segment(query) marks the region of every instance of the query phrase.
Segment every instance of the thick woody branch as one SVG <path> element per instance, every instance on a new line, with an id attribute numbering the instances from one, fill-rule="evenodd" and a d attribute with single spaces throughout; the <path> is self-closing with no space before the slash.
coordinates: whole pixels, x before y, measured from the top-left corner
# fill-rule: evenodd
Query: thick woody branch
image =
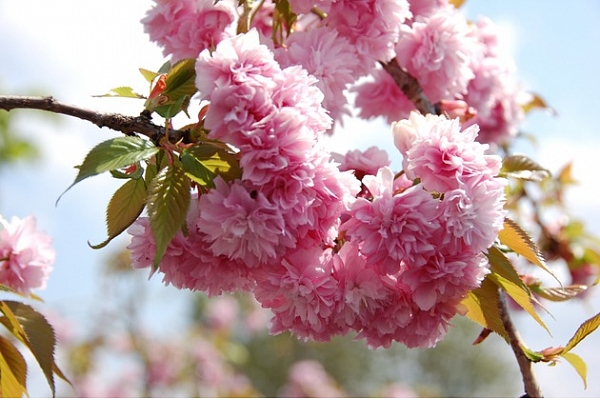
<path id="1" fill-rule="evenodd" d="M 16 109 L 34 109 L 72 116 L 84 120 L 91 122 L 101 128 L 104 127 L 129 135 L 140 134 L 146 136 L 156 143 L 167 134 L 170 142 L 174 143 L 182 139 L 186 139 L 186 132 L 177 130 L 166 130 L 165 127 L 154 124 L 151 120 L 149 115 L 143 113 L 136 117 L 127 116 L 115 113 L 101 113 L 61 103 L 57 101 L 52 97 L 5 96 L 0 96 L 0 110 L 10 111 Z"/>
<path id="2" fill-rule="evenodd" d="M 396 84 L 413 104 L 414 104 L 418 111 L 424 115 L 429 113 L 439 115 L 440 111 L 437 107 L 428 100 L 417 80 L 402 69 L 394 58 L 386 63 L 380 62 L 382 66 L 390 75 Z"/>
<path id="3" fill-rule="evenodd" d="M 522 397 L 539 398 L 543 397 L 543 395 L 533 369 L 533 364 L 526 355 L 522 346 L 523 342 L 511 319 L 509 314 L 505 296 L 500 292 L 500 315 L 505 329 L 509 337 L 510 345 L 516 357 L 524 383 L 525 395 Z"/>

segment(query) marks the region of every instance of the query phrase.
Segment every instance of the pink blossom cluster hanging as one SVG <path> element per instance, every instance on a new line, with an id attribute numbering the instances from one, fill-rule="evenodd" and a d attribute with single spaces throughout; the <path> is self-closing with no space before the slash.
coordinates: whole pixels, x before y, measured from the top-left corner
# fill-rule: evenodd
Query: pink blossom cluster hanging
<path id="1" fill-rule="evenodd" d="M 504 219 L 504 180 L 497 178 L 501 158 L 488 154 L 489 145 L 477 142 L 479 127 L 463 119 L 420 114 L 377 63 L 394 59 L 420 82 L 425 94 L 435 102 L 458 100 L 492 115 L 496 103 L 511 107 L 496 90 L 491 102 L 475 79 L 487 79 L 484 64 L 499 64 L 486 23 L 469 26 L 460 13 L 444 1 L 337 0 L 288 2 L 298 15 L 297 28 L 281 44 L 271 40 L 273 3 L 261 1 L 247 32 L 232 37 L 225 34 L 236 21 L 213 17 L 214 24 L 198 26 L 198 32 L 182 32 L 193 28 L 175 21 L 201 20 L 200 14 L 235 9 L 235 2 L 204 0 L 159 0 L 143 21 L 150 36 L 175 58 L 196 57 L 196 86 L 201 100 L 209 105 L 203 122 L 211 137 L 235 147 L 243 176 L 230 182 L 217 177 L 211 190 L 193 194 L 185 233 L 177 233 L 157 266 L 165 282 L 179 288 L 205 291 L 210 295 L 239 290 L 252 291 L 259 302 L 273 312 L 270 330 L 275 334 L 290 330 L 300 338 L 322 341 L 353 331 L 373 347 L 389 347 L 394 340 L 412 347 L 430 347 L 443 337 L 465 294 L 478 286 L 489 269 L 484 253 L 494 242 Z M 347 111 L 347 91 L 360 78 L 371 77 L 353 88 L 362 117 L 385 116 L 392 124 L 393 141 L 403 158 L 403 173 L 394 175 L 386 152 L 375 148 L 332 157 L 318 142 Z M 154 264 L 155 246 L 148 219 L 142 216 L 129 230 L 134 268 L 145 268 Z M 191 40 L 185 51 L 185 37 L 197 38 L 204 35 L 213 41 Z M 500 131 L 497 136 L 487 136 L 490 142 L 513 133 Z M 320 18 L 310 11 L 319 7 Z M 495 112 L 500 119 L 507 113 Z"/>

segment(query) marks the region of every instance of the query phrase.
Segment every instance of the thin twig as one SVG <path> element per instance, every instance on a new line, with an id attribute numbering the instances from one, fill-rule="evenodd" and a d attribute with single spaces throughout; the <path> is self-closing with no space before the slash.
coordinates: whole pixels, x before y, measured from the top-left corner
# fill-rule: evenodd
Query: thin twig
<path id="1" fill-rule="evenodd" d="M 503 322 L 504 327 L 508 335 L 511 347 L 516 357 L 523 380 L 525 392 L 525 397 L 536 398 L 541 398 L 543 395 L 533 369 L 533 364 L 526 355 L 523 349 L 523 342 L 511 319 L 509 313 L 505 296 L 501 291 L 499 306 L 500 312 L 500 316 Z"/>
<path id="2" fill-rule="evenodd" d="M 16 109 L 34 109 L 72 116 L 80 119 L 89 121 L 101 128 L 105 127 L 128 135 L 139 134 L 146 136 L 156 143 L 167 133 L 164 127 L 154 124 L 145 112 L 136 117 L 127 116 L 116 113 L 102 113 L 58 102 L 52 97 L 8 96 L 0 96 L 0 110 L 10 111 Z M 169 142 L 175 143 L 187 137 L 186 131 L 168 129 Z"/>
<path id="3" fill-rule="evenodd" d="M 401 68 L 395 58 L 386 63 L 380 62 L 382 66 L 390 75 L 396 84 L 421 113 L 424 115 L 429 113 L 438 115 L 442 112 L 433 104 L 429 100 L 425 95 L 417 80 L 412 76 Z"/>

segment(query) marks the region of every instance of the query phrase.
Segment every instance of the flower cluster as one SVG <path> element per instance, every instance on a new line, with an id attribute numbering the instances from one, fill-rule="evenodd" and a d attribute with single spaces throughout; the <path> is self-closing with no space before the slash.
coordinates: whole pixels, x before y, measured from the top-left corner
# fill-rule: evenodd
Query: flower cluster
<path id="1" fill-rule="evenodd" d="M 55 259 L 55 252 L 51 245 L 51 238 L 44 233 L 36 231 L 36 222 L 34 217 L 30 216 L 22 220 L 14 216 L 10 222 L 0 217 L 0 283 L 20 293 L 29 294 L 32 289 L 41 289 L 45 287 Z"/>
<path id="2" fill-rule="evenodd" d="M 519 88 L 512 83 L 513 61 L 500 55 L 497 34 L 489 19 L 481 19 L 475 23 L 469 23 L 461 12 L 446 0 L 290 0 L 289 5 L 296 16 L 294 25 L 285 36 L 273 33 L 275 3 L 271 0 L 256 2 L 249 14 L 234 0 L 155 0 L 156 4 L 142 21 L 150 39 L 161 45 L 165 55 L 171 55 L 174 61 L 187 57 L 196 58 L 203 49 L 214 49 L 223 39 L 233 37 L 235 26 L 241 23 L 257 29 L 261 35 L 261 41 L 274 50 L 277 62 L 283 67 L 299 65 L 318 80 L 316 85 L 324 94 L 323 106 L 335 122 L 341 122 L 349 114 L 347 88 L 356 94 L 354 102 L 362 118 L 384 117 L 390 123 L 407 117 L 415 107 L 377 63 L 395 60 L 403 70 L 417 79 L 424 93 L 432 103 L 465 100 L 476 116 L 464 119 L 465 126 L 477 124 L 480 128 L 479 142 L 500 144 L 515 135 L 523 113 L 518 102 Z M 240 20 L 240 15 L 249 20 Z"/>
<path id="3" fill-rule="evenodd" d="M 354 1 L 341 0 L 316 2 L 290 1 L 293 10 L 303 14 L 316 5 L 327 10 L 326 18 L 314 21 L 309 14 L 299 15 L 298 28 L 279 44 L 261 36 L 274 26 L 267 23 L 271 2 L 264 2 L 265 11 L 248 32 L 224 39 L 197 54 L 195 83 L 201 100 L 209 104 L 202 118 L 209 138 L 227 143 L 234 149 L 242 171 L 241 178 L 229 181 L 216 177 L 213 188 L 193 193 L 185 230 L 174 236 L 158 266 L 165 283 L 181 288 L 206 291 L 211 295 L 238 290 L 251 291 L 260 304 L 273 312 L 270 331 L 275 334 L 290 331 L 302 338 L 322 341 L 352 331 L 373 347 L 388 346 L 395 340 L 411 347 L 431 347 L 444 335 L 465 294 L 478 286 L 488 270 L 483 252 L 492 245 L 504 221 L 504 182 L 497 178 L 501 158 L 487 154 L 489 147 L 476 141 L 478 125 L 461 126 L 461 120 L 413 113 L 393 124 L 394 143 L 403 157 L 403 174 L 393 175 L 387 153 L 374 147 L 332 158 L 319 144 L 319 137 L 331 130 L 333 119 L 345 113 L 345 90 L 361 76 L 373 71 L 377 80 L 389 80 L 375 62 L 394 59 L 419 80 L 426 94 L 435 101 L 462 98 L 474 78 L 473 59 L 489 40 L 477 39 L 462 16 L 444 1 L 413 2 L 380 0 Z M 129 230 L 133 237 L 130 247 L 135 268 L 153 265 L 156 248 L 147 218 L 140 218 Z M 414 108 L 397 88 L 369 95 L 396 105 L 378 110 L 395 112 Z M 360 103 L 364 87 L 383 87 L 372 81 L 356 91 Z M 169 8 L 186 1 L 171 0 Z M 362 114 L 377 112 L 377 105 Z"/>

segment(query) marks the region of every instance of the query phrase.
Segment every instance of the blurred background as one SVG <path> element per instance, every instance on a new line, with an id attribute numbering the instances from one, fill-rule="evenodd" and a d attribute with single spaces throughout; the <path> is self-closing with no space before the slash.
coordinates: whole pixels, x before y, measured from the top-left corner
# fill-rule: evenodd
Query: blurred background
<path id="1" fill-rule="evenodd" d="M 60 382 L 58 395 L 83 397 L 158 396 L 372 396 L 515 397 L 523 393 L 515 358 L 504 343 L 494 336 L 477 346 L 471 345 L 480 330 L 464 318 L 458 318 L 446 339 L 433 350 L 408 350 L 400 346 L 374 352 L 348 336 L 325 344 L 299 342 L 288 335 L 270 337 L 265 330 L 269 317 L 251 299 L 241 295 L 212 298 L 163 286 L 160 275 L 148 279 L 148 271 L 130 271 L 123 250 L 129 239 L 124 235 L 99 252 L 87 245 L 105 240 L 104 208 L 120 183 L 101 175 L 82 182 L 68 192 L 55 207 L 56 198 L 74 181 L 76 166 L 94 145 L 117 134 L 84 121 L 32 111 L 0 113 L 0 127 L 10 123 L 12 137 L 22 138 L 36 146 L 18 145 L 25 157 L 12 164 L 8 158 L 0 160 L 0 214 L 6 218 L 36 215 L 39 228 L 53 237 L 57 258 L 47 289 L 37 292 L 46 302 L 33 305 L 44 312 L 57 329 L 59 364 L 76 384 L 76 390 Z M 582 0 L 568 4 L 538 0 L 492 2 L 483 0 L 466 0 L 463 10 L 469 19 L 487 15 L 501 28 L 504 48 L 515 59 L 523 89 L 540 94 L 558 115 L 537 111 L 529 115 L 522 129 L 537 138 L 537 144 L 523 139 L 516 147 L 555 173 L 571 161 L 578 184 L 566 193 L 570 213 L 584 221 L 589 232 L 600 236 L 600 209 L 595 189 L 598 153 L 600 142 L 595 114 L 600 107 L 600 47 L 600 3 L 595 0 Z M 164 61 L 160 49 L 148 40 L 139 21 L 153 4 L 150 0 L 86 2 L 74 0 L 0 0 L 0 94 L 51 95 L 63 102 L 101 111 L 137 115 L 143 107 L 142 100 L 90 97 L 120 86 L 130 86 L 144 94 L 149 88 L 137 68 L 157 70 Z M 566 343 L 582 321 L 600 312 L 600 295 L 593 290 L 588 297 L 574 302 L 549 304 L 542 316 L 552 332 L 552 337 L 528 317 L 515 314 L 517 326 L 529 347 L 535 350 Z M 544 394 L 549 397 L 600 397 L 600 333 L 594 333 L 575 350 L 588 364 L 587 391 L 573 368 L 564 362 L 556 366 L 535 365 Z M 363 121 L 350 119 L 327 143 L 338 152 L 375 145 L 393 150 L 389 126 L 382 120 Z M 51 393 L 34 365 L 30 363 L 30 396 L 46 397 Z M 400 164 L 400 155 L 389 151 L 395 167 Z"/>

